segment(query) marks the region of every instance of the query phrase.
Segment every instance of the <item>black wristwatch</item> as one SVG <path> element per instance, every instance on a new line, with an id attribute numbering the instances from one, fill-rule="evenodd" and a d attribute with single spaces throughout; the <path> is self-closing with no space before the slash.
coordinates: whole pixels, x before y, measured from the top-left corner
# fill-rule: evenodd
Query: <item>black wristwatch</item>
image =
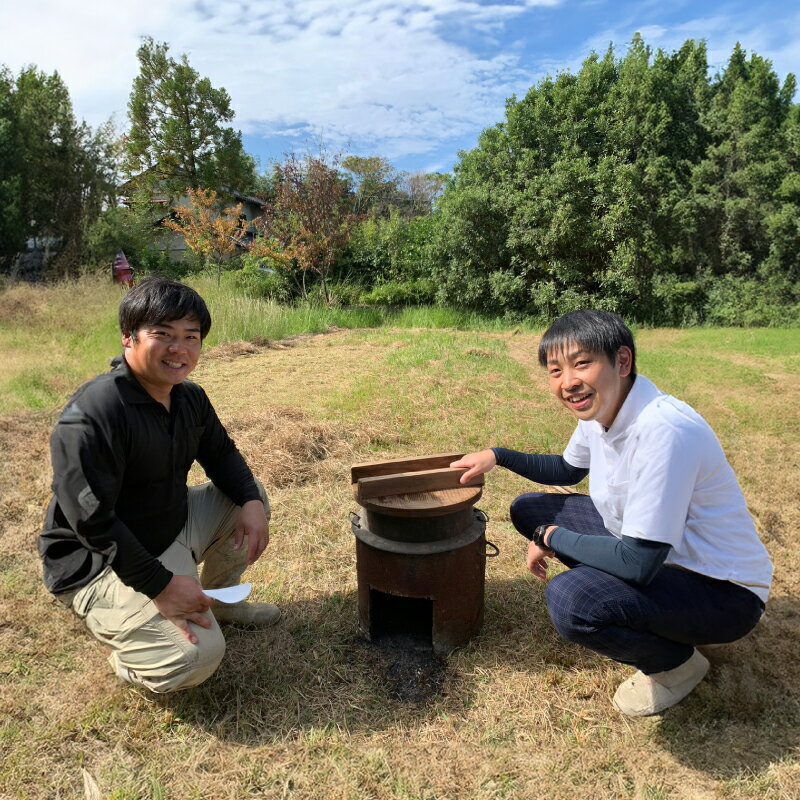
<path id="1" fill-rule="evenodd" d="M 553 550 L 549 545 L 545 544 L 545 535 L 549 525 L 544 524 L 538 526 L 535 528 L 531 537 L 531 541 L 539 547 L 548 550 Z"/>

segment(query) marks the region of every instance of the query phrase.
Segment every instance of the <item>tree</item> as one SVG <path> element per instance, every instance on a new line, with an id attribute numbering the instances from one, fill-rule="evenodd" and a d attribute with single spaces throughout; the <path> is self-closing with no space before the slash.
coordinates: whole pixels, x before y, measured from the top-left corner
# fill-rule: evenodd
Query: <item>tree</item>
<path id="1" fill-rule="evenodd" d="M 188 205 L 179 205 L 174 210 L 174 218 L 165 219 L 163 224 L 168 228 L 180 234 L 189 248 L 194 252 L 203 257 L 207 267 L 216 265 L 217 281 L 221 280 L 221 266 L 223 257 L 234 254 L 246 231 L 241 219 L 242 208 L 241 204 L 222 209 L 220 205 L 220 200 L 216 192 L 206 189 L 188 189 Z"/>
<path id="2" fill-rule="evenodd" d="M 338 171 L 338 160 L 335 156 L 331 165 L 322 158 L 310 156 L 300 160 L 294 153 L 287 155 L 285 162 L 274 167 L 274 195 L 265 207 L 265 214 L 254 222 L 261 233 L 251 246 L 251 251 L 259 256 L 275 259 L 278 265 L 293 272 L 304 299 L 308 299 L 306 277 L 308 273 L 315 275 L 320 281 L 326 303 L 331 304 L 329 277 L 337 257 L 347 244 L 354 226 L 360 218 L 349 210 L 351 204 L 347 182 Z"/>
<path id="3" fill-rule="evenodd" d="M 342 167 L 353 175 L 354 191 L 355 196 L 354 212 L 374 217 L 389 217 L 392 209 L 396 209 L 405 217 L 425 216 L 431 213 L 435 200 L 441 195 L 448 177 L 440 173 L 426 173 L 422 172 L 410 173 L 396 170 L 385 158 L 376 156 L 365 157 L 351 155 L 343 159 Z"/>
<path id="4" fill-rule="evenodd" d="M 705 44 L 689 40 L 675 53 L 651 50 L 637 34 L 621 60 L 612 51 L 587 58 L 578 73 L 545 78 L 522 98 L 508 101 L 505 121 L 481 133 L 477 149 L 462 154 L 436 210 L 435 267 L 443 300 L 546 317 L 588 305 L 607 308 L 650 323 L 679 324 L 684 320 L 701 321 L 718 276 L 770 278 L 777 295 L 797 303 L 790 274 L 797 274 L 797 207 L 798 189 L 793 75 L 781 85 L 769 62 L 736 48 L 724 73 L 709 81 Z M 713 297 L 732 298 L 730 280 Z M 742 319 L 740 303 L 729 319 Z"/>
<path id="5" fill-rule="evenodd" d="M 203 78 L 191 67 L 185 54 L 177 61 L 168 55 L 169 46 L 146 37 L 137 52 L 141 71 L 134 81 L 128 107 L 131 127 L 127 137 L 125 166 L 128 174 L 140 181 L 147 181 L 178 197 L 188 189 L 208 188 L 218 192 L 235 190 L 249 191 L 255 179 L 254 162 L 243 150 L 240 133 L 224 125 L 234 119 L 229 96 L 224 88 L 215 89 L 208 78 Z"/>
<path id="6" fill-rule="evenodd" d="M 21 145 L 18 116 L 15 101 L 16 82 L 11 72 L 4 68 L 0 73 L 0 207 L 3 211 L 0 215 L 0 263 L 9 260 L 23 249 L 27 235 L 27 225 L 24 214 L 21 192 L 22 170 L 24 166 L 24 158 Z"/>
<path id="7" fill-rule="evenodd" d="M 343 159 L 341 166 L 354 176 L 355 190 L 354 210 L 356 214 L 367 214 L 371 216 L 386 216 L 392 206 L 406 198 L 401 196 L 400 183 L 403 177 L 385 158 L 376 156 L 366 157 L 351 155 Z"/>
<path id="8" fill-rule="evenodd" d="M 430 214 L 437 199 L 441 196 L 447 181 L 447 175 L 440 173 L 431 173 L 417 172 L 404 176 L 403 184 L 404 190 L 408 198 L 408 208 L 407 213 L 409 217 L 425 216 Z"/>
<path id="9" fill-rule="evenodd" d="M 794 104 L 782 128 L 779 150 L 784 163 L 780 171 L 782 178 L 776 193 L 776 205 L 764 219 L 769 236 L 770 252 L 762 267 L 763 276 L 772 278 L 772 284 L 779 294 L 778 298 L 785 307 L 800 297 L 800 106 Z"/>
<path id="10" fill-rule="evenodd" d="M 51 267 L 61 273 L 76 269 L 82 259 L 86 232 L 103 207 L 115 204 L 116 156 L 114 131 L 109 124 L 94 131 L 87 125 L 76 121 L 67 89 L 57 72 L 49 76 L 29 66 L 15 78 L 6 68 L 0 74 L 0 190 L 5 220 L 0 225 L 0 258 L 7 267 L 29 238 L 55 244 L 57 254 Z"/>
<path id="11" fill-rule="evenodd" d="M 714 274 L 752 275 L 769 255 L 770 245 L 767 229 L 767 219 L 781 193 L 781 185 L 791 165 L 784 150 L 783 132 L 789 116 L 795 88 L 795 76 L 789 75 L 782 87 L 769 61 L 753 53 L 748 60 L 744 49 L 737 43 L 724 73 L 717 75 L 711 87 L 711 98 L 704 121 L 710 142 L 704 157 L 696 165 L 692 176 L 696 213 L 703 221 L 703 249 L 707 253 L 709 270 Z"/>

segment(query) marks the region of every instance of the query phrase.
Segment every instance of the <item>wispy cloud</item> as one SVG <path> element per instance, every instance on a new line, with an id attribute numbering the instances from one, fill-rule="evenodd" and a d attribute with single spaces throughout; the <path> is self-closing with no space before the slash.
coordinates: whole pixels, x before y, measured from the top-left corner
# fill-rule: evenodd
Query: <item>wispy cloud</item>
<path id="1" fill-rule="evenodd" d="M 91 0 L 35 0 L 6 15 L 7 45 L 1 57 L 11 64 L 34 62 L 47 71 L 58 68 L 69 85 L 77 108 L 95 125 L 115 109 L 121 118 L 136 70 L 135 51 L 143 34 L 168 42 L 176 55 L 186 51 L 195 68 L 229 91 L 237 114 L 236 123 L 246 132 L 263 135 L 320 132 L 335 145 L 355 140 L 379 148 L 388 156 L 429 151 L 435 145 L 497 121 L 507 96 L 529 86 L 531 75 L 520 66 L 518 53 L 505 51 L 492 35 L 536 6 L 556 7 L 561 0 L 502 0 L 498 2 L 474 2 L 470 0 L 249 0 L 174 0 L 169 4 L 107 4 Z"/>
<path id="2" fill-rule="evenodd" d="M 718 7 L 717 12 L 703 16 L 693 16 L 678 22 L 652 22 L 653 17 L 658 17 L 658 7 L 651 6 L 647 14 L 628 13 L 612 27 L 596 33 L 580 45 L 581 59 L 591 50 L 602 53 L 613 41 L 617 53 L 621 56 L 636 32 L 640 32 L 648 45 L 668 51 L 678 50 L 687 39 L 705 40 L 708 47 L 708 62 L 712 71 L 724 69 L 737 42 L 741 43 L 748 52 L 755 52 L 771 61 L 779 76 L 783 79 L 788 72 L 797 71 L 800 63 L 800 12 L 795 12 L 782 20 L 778 26 L 773 20 L 765 22 L 763 10 L 755 6 L 744 8 Z M 571 60 L 572 65 L 579 61 L 577 57 Z"/>
<path id="3" fill-rule="evenodd" d="M 736 41 L 770 59 L 781 77 L 800 63 L 800 15 L 789 0 L 761 0 L 767 7 L 739 0 L 583 0 L 172 0 L 168 2 L 110 3 L 104 0 L 28 0 L 2 10 L 2 61 L 15 69 L 30 62 L 49 72 L 58 69 L 67 82 L 78 114 L 97 125 L 114 112 L 123 124 L 128 96 L 137 68 L 135 52 L 144 34 L 169 43 L 175 56 L 186 51 L 194 68 L 230 93 L 240 127 L 252 137 L 294 138 L 299 145 L 320 135 L 336 148 L 349 143 L 357 152 L 376 152 L 393 159 L 417 153 L 419 163 L 432 162 L 474 140 L 480 130 L 503 119 L 505 100 L 512 94 L 520 95 L 545 74 L 577 69 L 592 49 L 603 53 L 611 42 L 620 56 L 637 29 L 650 45 L 672 51 L 690 37 L 707 40 L 711 65 L 724 66 Z"/>
<path id="4" fill-rule="evenodd" d="M 518 55 L 502 51 L 498 42 L 493 53 L 480 55 L 463 40 L 454 41 L 454 28 L 475 38 L 487 37 L 493 27 L 501 27 L 533 6 L 531 2 L 481 4 L 464 0 L 437 0 L 433 2 L 366 0 L 356 3 L 334 3 L 320 0 L 285 3 L 262 2 L 243 8 L 236 2 L 221 2 L 196 26 L 189 43 L 195 61 L 217 74 L 234 97 L 240 123 L 247 132 L 268 134 L 319 131 L 336 144 L 354 140 L 378 146 L 389 156 L 429 150 L 434 143 L 457 137 L 496 120 L 506 97 L 529 82 L 530 75 L 520 68 Z M 542 0 L 541 4 L 553 5 L 554 0 Z"/>

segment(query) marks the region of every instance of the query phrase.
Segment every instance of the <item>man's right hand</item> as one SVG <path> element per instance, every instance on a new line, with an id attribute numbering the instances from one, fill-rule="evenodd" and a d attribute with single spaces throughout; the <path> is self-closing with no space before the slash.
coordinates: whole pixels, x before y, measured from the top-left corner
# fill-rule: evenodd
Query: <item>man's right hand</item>
<path id="1" fill-rule="evenodd" d="M 174 575 L 163 591 L 152 600 L 163 617 L 174 624 L 192 644 L 197 644 L 197 638 L 189 626 L 189 621 L 207 629 L 212 626 L 211 620 L 201 612 L 209 610 L 213 602 L 212 598 L 205 595 L 199 582 L 194 577 L 179 575 Z"/>
<path id="2" fill-rule="evenodd" d="M 460 483 L 464 484 L 474 477 L 487 473 L 496 466 L 496 458 L 494 452 L 490 449 L 486 449 L 481 451 L 465 455 L 460 459 L 450 464 L 450 468 L 468 468 L 466 472 L 460 477 Z"/>

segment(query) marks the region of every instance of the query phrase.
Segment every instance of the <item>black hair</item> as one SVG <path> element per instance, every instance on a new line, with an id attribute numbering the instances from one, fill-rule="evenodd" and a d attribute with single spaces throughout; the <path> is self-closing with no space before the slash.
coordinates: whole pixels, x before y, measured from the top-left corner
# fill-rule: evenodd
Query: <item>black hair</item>
<path id="1" fill-rule="evenodd" d="M 564 350 L 567 345 L 572 344 L 594 353 L 605 353 L 613 365 L 620 347 L 627 346 L 631 351 L 632 356 L 630 376 L 636 376 L 636 355 L 633 334 L 620 317 L 612 312 L 597 310 L 578 310 L 566 314 L 556 320 L 544 334 L 539 344 L 538 359 L 541 366 L 546 367 L 549 354 Z"/>
<path id="2" fill-rule="evenodd" d="M 184 284 L 159 276 L 152 276 L 144 279 L 126 293 L 119 307 L 119 323 L 122 334 L 131 336 L 135 341 L 137 331 L 142 328 L 189 317 L 195 317 L 200 324 L 201 340 L 208 334 L 211 326 L 211 317 L 205 302 L 195 290 Z"/>

